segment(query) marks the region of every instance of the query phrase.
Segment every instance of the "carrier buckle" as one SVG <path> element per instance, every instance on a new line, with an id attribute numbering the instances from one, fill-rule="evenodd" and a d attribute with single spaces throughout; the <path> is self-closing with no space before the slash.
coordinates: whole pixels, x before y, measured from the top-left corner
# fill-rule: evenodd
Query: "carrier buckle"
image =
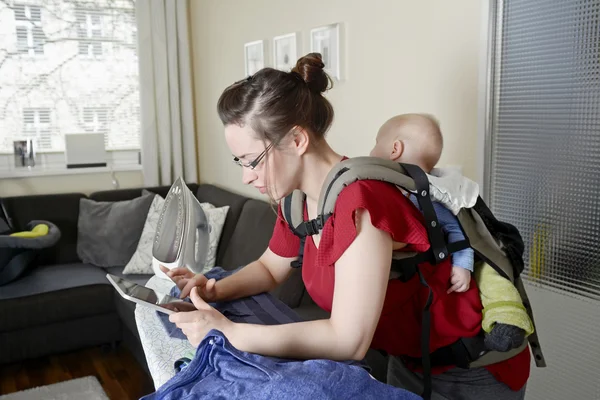
<path id="1" fill-rule="evenodd" d="M 311 236 L 319 233 L 321 229 L 322 229 L 324 225 L 321 217 L 319 215 L 318 217 L 309 221 L 306 221 L 305 224 L 307 235 Z"/>

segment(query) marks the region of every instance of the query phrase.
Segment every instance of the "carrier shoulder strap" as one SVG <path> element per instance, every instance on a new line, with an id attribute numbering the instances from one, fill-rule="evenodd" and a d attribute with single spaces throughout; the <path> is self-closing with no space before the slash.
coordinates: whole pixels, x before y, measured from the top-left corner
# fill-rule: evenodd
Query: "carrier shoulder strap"
<path id="1" fill-rule="evenodd" d="M 302 225 L 304 221 L 304 207 L 306 196 L 301 190 L 294 190 L 291 194 L 285 197 L 281 202 L 281 207 L 283 216 L 286 221 L 295 235 L 300 237 L 304 236 L 308 233 L 302 231 Z"/>
<path id="2" fill-rule="evenodd" d="M 339 162 L 329 173 L 326 178 L 321 190 L 318 203 L 318 215 L 314 220 L 304 221 L 303 217 L 305 196 L 297 190 L 282 200 L 283 215 L 293 232 L 300 237 L 317 234 L 324 226 L 326 221 L 332 214 L 339 194 L 348 185 L 359 180 L 377 180 L 387 182 L 402 188 L 416 195 L 426 221 L 426 226 L 431 244 L 431 251 L 421 256 L 417 263 L 430 261 L 436 264 L 445 259 L 449 254 L 441 227 L 431 201 L 427 176 L 419 167 L 409 164 L 402 164 L 374 157 L 356 157 Z M 467 243 L 460 243 L 459 247 L 465 248 Z"/>
<path id="3" fill-rule="evenodd" d="M 299 190 L 295 190 L 293 193 L 285 197 L 280 203 L 283 217 L 294 234 L 299 237 L 300 241 L 297 259 L 290 263 L 291 268 L 301 268 L 303 261 L 303 256 L 305 240 L 308 234 L 304 221 L 304 208 L 306 196 L 304 193 Z"/>

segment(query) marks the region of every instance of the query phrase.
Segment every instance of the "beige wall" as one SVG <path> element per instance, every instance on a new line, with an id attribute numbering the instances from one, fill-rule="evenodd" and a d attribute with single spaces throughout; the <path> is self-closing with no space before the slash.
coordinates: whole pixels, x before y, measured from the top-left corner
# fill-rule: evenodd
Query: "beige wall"
<path id="1" fill-rule="evenodd" d="M 113 189 L 112 178 L 109 173 L 97 173 L 93 174 L 82 174 L 20 178 L 0 179 L 0 197 L 71 192 L 78 192 L 87 194 L 97 191 Z M 121 172 L 114 172 L 121 188 L 139 187 L 143 186 L 142 171 L 119 171 Z"/>
<path id="2" fill-rule="evenodd" d="M 310 51 L 309 29 L 325 24 L 341 22 L 345 25 L 345 61 L 347 76 L 345 81 L 337 83 L 328 95 L 335 108 L 336 119 L 328 138 L 335 150 L 349 156 L 366 155 L 374 143 L 374 137 L 379 126 L 393 114 L 409 112 L 426 112 L 435 114 L 440 120 L 445 138 L 445 148 L 440 165 L 460 165 L 466 175 L 476 179 L 478 69 L 479 65 L 481 10 L 480 0 L 431 0 L 423 1 L 401 0 L 307 0 L 300 2 L 285 0 L 193 0 L 191 8 L 192 39 L 201 182 L 218 184 L 241 193 L 258 196 L 254 189 L 242 186 L 240 170 L 233 164 L 222 133 L 223 129 L 215 111 L 217 99 L 224 88 L 244 76 L 243 43 L 296 31 L 302 32 L 302 54 Z"/>

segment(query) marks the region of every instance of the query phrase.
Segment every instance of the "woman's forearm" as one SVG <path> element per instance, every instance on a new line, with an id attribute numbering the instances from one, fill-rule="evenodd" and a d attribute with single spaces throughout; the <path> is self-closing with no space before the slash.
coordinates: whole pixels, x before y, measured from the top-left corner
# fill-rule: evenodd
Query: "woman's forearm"
<path id="1" fill-rule="evenodd" d="M 217 301 L 228 301 L 240 298 L 254 295 L 269 291 L 276 287 L 278 283 L 268 269 L 264 266 L 259 259 L 249 264 L 237 272 L 217 282 L 215 287 L 216 291 Z"/>
<path id="2" fill-rule="evenodd" d="M 330 319 L 312 321 L 268 326 L 249 324 L 232 324 L 229 331 L 224 332 L 233 346 L 240 350 L 272 357 L 303 359 L 316 359 L 321 358 L 341 361 L 354 359 L 359 360 L 363 359 L 371 341 L 359 335 L 338 332 Z"/>

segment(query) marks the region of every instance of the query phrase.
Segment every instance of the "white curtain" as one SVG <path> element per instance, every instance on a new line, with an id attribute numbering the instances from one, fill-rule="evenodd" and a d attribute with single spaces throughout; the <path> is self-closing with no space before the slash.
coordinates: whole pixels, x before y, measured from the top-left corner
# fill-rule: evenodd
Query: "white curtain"
<path id="1" fill-rule="evenodd" d="M 136 4 L 136 16 L 138 24 L 138 45 L 140 89 L 142 162 L 145 186 L 171 185 L 177 177 L 181 177 L 188 183 L 194 183 L 198 181 L 192 86 L 190 47 L 188 24 L 188 0 L 138 0 Z"/>

